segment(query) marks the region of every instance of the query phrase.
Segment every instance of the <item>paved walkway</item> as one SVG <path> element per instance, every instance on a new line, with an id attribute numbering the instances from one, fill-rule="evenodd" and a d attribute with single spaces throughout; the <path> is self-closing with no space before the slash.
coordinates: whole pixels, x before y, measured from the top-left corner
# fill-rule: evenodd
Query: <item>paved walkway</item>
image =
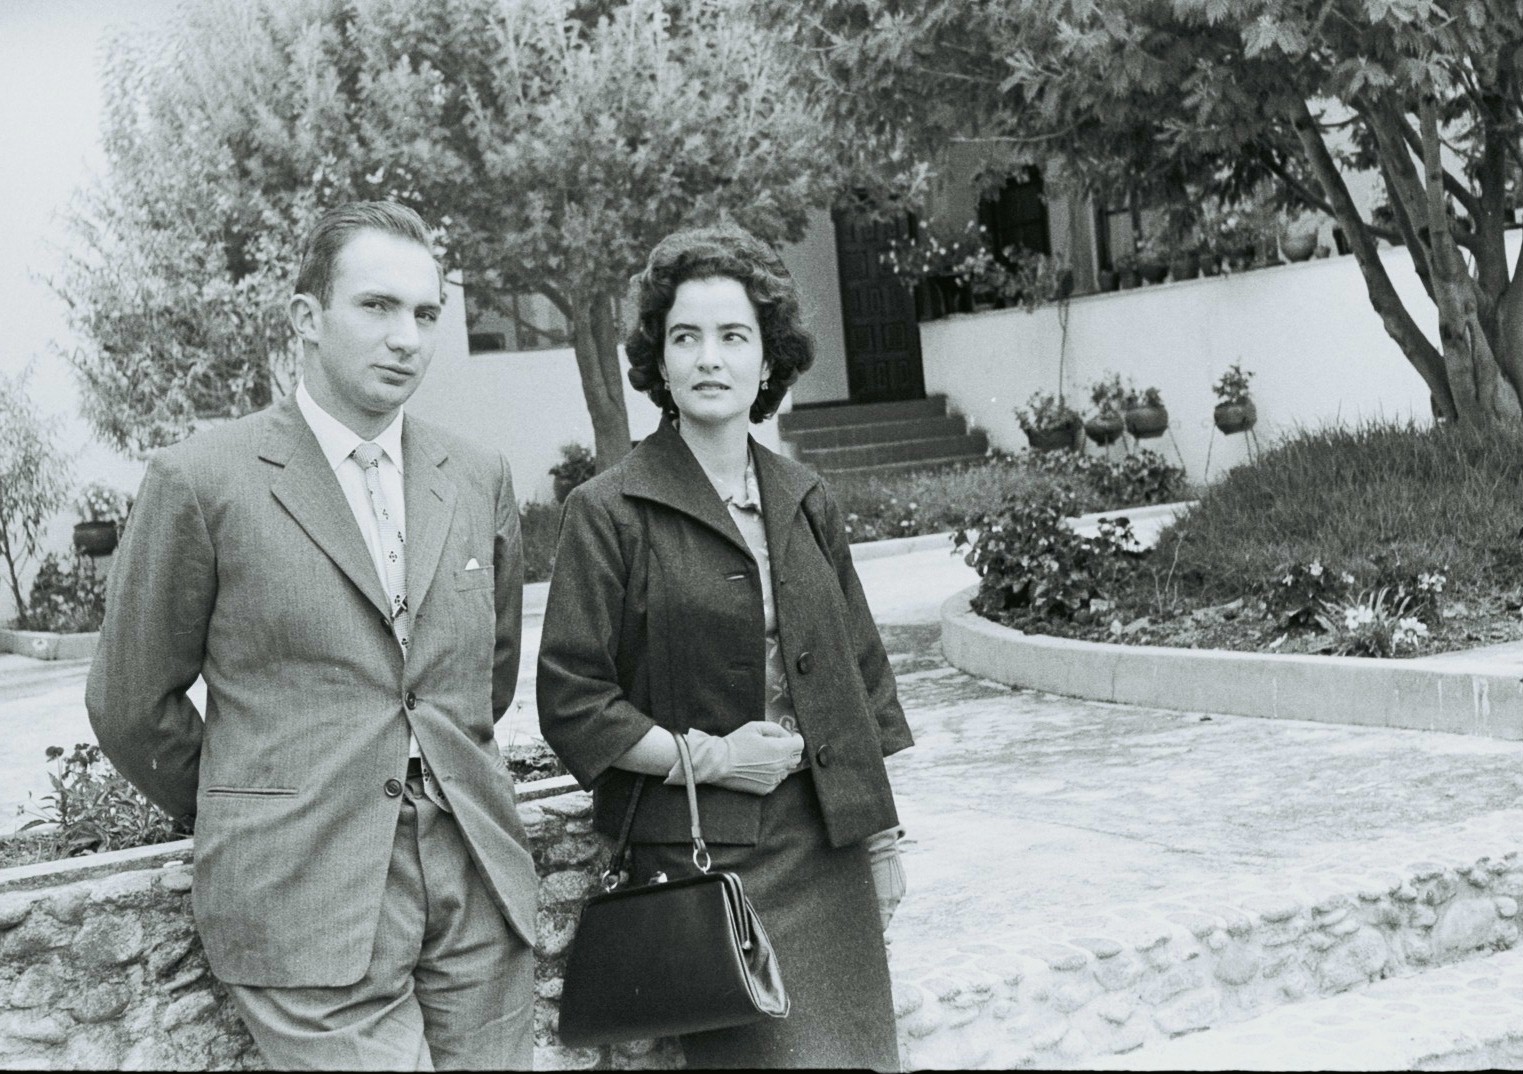
<path id="1" fill-rule="evenodd" d="M 1123 928 L 1127 907 L 1210 909 L 1288 892 L 1334 874 L 1351 882 L 1421 859 L 1440 859 L 1515 837 L 1523 823 L 1523 743 L 1435 733 L 1170 712 L 1084 702 L 1019 691 L 965 675 L 941 659 L 937 610 L 945 596 L 974 582 L 972 572 L 948 551 L 935 548 L 859 562 L 860 575 L 890 652 L 918 745 L 889 761 L 908 835 L 906 861 L 910 892 L 888 934 L 896 968 L 931 965 L 971 940 L 996 937 L 1003 946 Z M 81 703 L 86 668 L 5 657 L 0 669 L 0 812 L 46 790 L 43 749 L 91 739 Z M 499 742 L 537 735 L 532 675 L 544 589 L 530 589 L 525 624 L 525 660 L 517 705 L 499 727 Z"/>

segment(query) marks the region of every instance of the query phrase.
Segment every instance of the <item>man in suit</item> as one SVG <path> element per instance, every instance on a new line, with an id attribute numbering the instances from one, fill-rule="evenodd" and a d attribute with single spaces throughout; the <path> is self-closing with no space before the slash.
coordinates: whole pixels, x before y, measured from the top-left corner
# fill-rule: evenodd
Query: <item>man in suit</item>
<path id="1" fill-rule="evenodd" d="M 263 411 L 200 433 L 153 455 L 112 572 L 105 624 L 86 693 L 90 717 L 106 756 L 152 800 L 195 828 L 194 909 L 206 953 L 272 1067 L 291 1069 L 529 1068 L 531 1061 L 536 873 L 492 726 L 511 702 L 519 664 L 522 570 L 518 512 L 506 460 L 401 411 L 430 365 L 442 304 L 442 278 L 426 226 L 414 212 L 391 203 L 361 201 L 329 211 L 308 236 L 290 315 L 303 349 L 303 380 L 293 395 Z M 204 719 L 185 693 L 200 675 L 207 685 Z"/>

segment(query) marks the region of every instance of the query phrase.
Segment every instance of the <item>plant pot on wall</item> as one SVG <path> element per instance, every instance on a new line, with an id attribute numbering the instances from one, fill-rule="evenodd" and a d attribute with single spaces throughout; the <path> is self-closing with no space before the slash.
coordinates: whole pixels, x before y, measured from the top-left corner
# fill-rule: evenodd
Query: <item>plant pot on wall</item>
<path id="1" fill-rule="evenodd" d="M 1097 287 L 1100 292 L 1113 292 L 1117 290 L 1119 285 L 1119 277 L 1116 271 L 1102 269 L 1097 274 Z"/>
<path id="2" fill-rule="evenodd" d="M 1042 452 L 1058 450 L 1073 450 L 1079 447 L 1084 431 L 1083 423 L 1076 419 L 1065 424 L 1041 428 L 1027 428 L 1023 429 L 1032 450 Z"/>
<path id="3" fill-rule="evenodd" d="M 1247 431 L 1256 425 L 1256 405 L 1250 400 L 1240 404 L 1228 403 L 1219 404 L 1214 408 L 1213 415 L 1214 423 L 1219 430 L 1228 435 Z"/>
<path id="4" fill-rule="evenodd" d="M 1168 413 L 1165 406 L 1140 406 L 1128 408 L 1124 415 L 1125 426 L 1128 432 L 1138 439 L 1148 439 L 1160 436 L 1168 429 Z"/>
<path id="5" fill-rule="evenodd" d="M 118 542 L 118 524 L 114 521 L 88 521 L 75 524 L 73 531 L 73 545 L 81 553 L 92 556 L 103 556 L 114 552 Z"/>
<path id="6" fill-rule="evenodd" d="M 1085 434 L 1091 441 L 1102 447 L 1107 446 L 1116 441 L 1122 435 L 1125 425 L 1121 414 L 1107 413 L 1090 418 L 1084 424 Z"/>
<path id="7" fill-rule="evenodd" d="M 937 276 L 934 281 L 940 292 L 943 307 L 945 314 L 973 311 L 973 296 L 971 286 L 965 284 L 955 276 Z"/>
<path id="8" fill-rule="evenodd" d="M 915 284 L 913 291 L 915 313 L 917 324 L 939 319 L 943 314 L 942 302 L 939 288 L 928 279 L 924 279 Z"/>
<path id="9" fill-rule="evenodd" d="M 1295 234 L 1282 237 L 1280 243 L 1281 251 L 1288 260 L 1294 262 L 1300 262 L 1310 259 L 1317 246 L 1317 237 L 1314 231 L 1300 234 Z"/>
<path id="10" fill-rule="evenodd" d="M 1191 251 L 1178 254 L 1170 260 L 1169 269 L 1170 276 L 1177 281 L 1192 279 L 1196 278 L 1200 272 L 1200 265 L 1198 256 L 1195 252 Z"/>
<path id="11" fill-rule="evenodd" d="M 1158 284 L 1163 282 L 1169 272 L 1169 266 L 1162 262 L 1147 262 L 1139 265 L 1138 273 L 1147 284 Z"/>

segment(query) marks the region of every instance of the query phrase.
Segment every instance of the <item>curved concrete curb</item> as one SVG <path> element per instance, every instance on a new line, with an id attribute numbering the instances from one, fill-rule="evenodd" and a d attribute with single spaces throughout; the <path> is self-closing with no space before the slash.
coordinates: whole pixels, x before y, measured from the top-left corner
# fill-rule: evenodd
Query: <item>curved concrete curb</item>
<path id="1" fill-rule="evenodd" d="M 1395 659 L 1266 654 L 1100 643 L 1025 633 L 982 619 L 968 605 L 978 587 L 969 587 L 945 601 L 941 608 L 943 652 L 950 663 L 968 673 L 1009 685 L 1084 699 L 1171 710 L 1460 733 L 1523 741 L 1523 680 L 1510 673 L 1423 666 Z"/>

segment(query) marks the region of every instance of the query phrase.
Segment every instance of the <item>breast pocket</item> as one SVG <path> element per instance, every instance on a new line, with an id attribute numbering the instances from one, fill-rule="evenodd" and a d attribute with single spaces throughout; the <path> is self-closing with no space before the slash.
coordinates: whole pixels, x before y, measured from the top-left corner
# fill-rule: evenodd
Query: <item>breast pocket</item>
<path id="1" fill-rule="evenodd" d="M 492 567 L 487 566 L 470 569 L 463 569 L 456 572 L 455 577 L 455 587 L 458 591 L 481 590 L 489 590 L 493 588 L 494 574 Z"/>

